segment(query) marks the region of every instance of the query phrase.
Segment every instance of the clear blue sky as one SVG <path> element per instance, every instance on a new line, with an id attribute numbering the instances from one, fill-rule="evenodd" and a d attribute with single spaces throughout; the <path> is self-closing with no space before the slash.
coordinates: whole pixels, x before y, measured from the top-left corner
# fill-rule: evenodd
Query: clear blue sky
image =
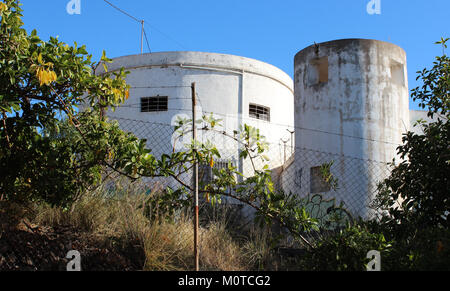
<path id="1" fill-rule="evenodd" d="M 108 0 L 112 3 L 137 18 L 144 19 L 152 52 L 182 50 L 214 52 L 238 55 L 265 61 L 280 68 L 292 76 L 294 55 L 300 50 L 312 44 L 342 38 L 369 38 L 391 42 L 400 46 L 407 52 L 408 60 L 409 89 L 418 86 L 415 72 L 431 65 L 436 55 L 442 54 L 442 48 L 433 44 L 442 37 L 450 37 L 450 0 L 381 0 L 381 15 L 369 15 L 365 9 L 369 0 L 172 0 Z M 98 60 L 104 48 L 110 57 L 140 53 L 140 24 L 117 11 L 102 0 L 81 0 L 81 15 L 69 15 L 66 10 L 67 0 L 22 0 L 24 14 L 25 28 L 30 31 L 35 27 L 42 39 L 47 40 L 51 36 L 59 36 L 60 40 L 71 44 L 75 42 L 87 45 L 88 50 Z M 417 109 L 416 105 L 411 103 L 411 109 Z"/>

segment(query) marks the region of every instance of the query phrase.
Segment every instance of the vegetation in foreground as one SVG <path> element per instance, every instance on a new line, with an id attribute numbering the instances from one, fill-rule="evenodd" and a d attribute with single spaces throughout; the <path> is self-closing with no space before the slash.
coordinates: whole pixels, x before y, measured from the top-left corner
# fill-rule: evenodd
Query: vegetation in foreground
<path id="1" fill-rule="evenodd" d="M 100 189 L 85 195 L 69 209 L 42 203 L 30 203 L 27 207 L 7 202 L 2 203 L 0 212 L 3 220 L 8 217 L 8 227 L 2 227 L 0 234 L 0 270 L 65 270 L 68 261 L 65 257 L 67 252 L 73 248 L 81 253 L 83 270 L 192 270 L 194 261 L 193 252 L 193 222 L 189 214 L 183 211 L 172 214 L 158 212 L 158 217 L 147 212 L 141 205 L 150 197 L 133 189 L 112 195 L 108 192 Z M 200 210 L 202 218 L 199 237 L 200 257 L 201 270 L 222 270 L 226 271 L 259 270 L 272 270 L 289 269 L 291 266 L 282 262 L 273 250 L 271 230 L 251 227 L 243 225 L 237 209 L 224 205 L 213 207 L 205 205 Z M 11 243 L 26 245 L 33 244 L 29 249 L 13 247 Z M 12 237 L 16 237 L 22 241 L 14 242 Z"/>
<path id="2" fill-rule="evenodd" d="M 113 172 L 135 181 L 142 177 L 180 177 L 177 173 L 189 171 L 194 163 L 213 164 L 220 154 L 212 143 L 192 144 L 186 151 L 164 155 L 159 159 L 152 155 L 144 141 L 120 130 L 118 124 L 108 121 L 103 111 L 118 106 L 129 97 L 124 71 L 98 76 L 92 73 L 100 65 L 105 66 L 110 61 L 104 54 L 99 62 L 92 62 L 84 47 L 70 46 L 53 37 L 47 42 L 41 41 L 34 30 L 30 35 L 23 28 L 19 4 L 12 0 L 0 1 L 1 24 L 0 29 L 0 198 L 1 202 L 0 265 L 2 269 L 21 269 L 21 265 L 33 269 L 60 269 L 61 252 L 74 248 L 84 251 L 86 267 L 158 270 L 183 270 L 192 268 L 192 222 L 182 209 L 189 209 L 192 187 L 184 183 L 179 189 L 167 189 L 155 200 L 138 193 L 116 193 L 112 196 L 101 190 L 92 190 L 102 184 L 103 178 Z M 318 222 L 307 213 L 299 197 L 274 189 L 270 168 L 254 169 L 255 175 L 239 181 L 236 177 L 243 174 L 230 164 L 227 169 L 214 170 L 215 180 L 201 187 L 200 193 L 210 203 L 220 202 L 222 196 L 227 196 L 253 208 L 265 227 L 236 231 L 222 214 L 218 218 L 204 221 L 200 232 L 201 266 L 207 270 L 289 269 L 312 270 L 364 270 L 369 260 L 363 256 L 370 250 L 379 250 L 382 256 L 382 270 L 448 270 L 450 265 L 449 222 L 450 205 L 449 192 L 450 153 L 449 142 L 450 72 L 449 59 L 445 54 L 436 58 L 433 68 L 418 73 L 424 85 L 413 90 L 412 95 L 431 116 L 438 115 L 439 121 L 421 125 L 425 134 L 406 133 L 403 145 L 398 148 L 402 161 L 393 165 L 392 175 L 380 184 L 378 196 L 373 206 L 386 211 L 387 215 L 377 222 L 355 222 L 331 235 L 312 240 L 304 235 L 319 230 Z M 257 129 L 246 126 L 229 137 L 243 147 L 240 158 L 267 160 L 264 155 L 266 146 Z M 279 232 L 269 231 L 275 224 L 287 230 L 290 237 L 306 249 L 303 253 L 288 260 L 281 260 L 274 250 L 280 245 Z M 204 115 L 202 122 L 207 130 L 215 131 L 219 120 Z M 75 108 L 87 99 L 92 111 L 80 113 Z M 181 120 L 175 129 L 181 129 L 192 120 Z M 333 181 L 333 174 L 323 173 L 324 180 Z M 148 205 L 167 206 L 158 212 Z M 445 48 L 447 39 L 438 42 Z M 39 246 L 42 253 L 34 251 Z"/>

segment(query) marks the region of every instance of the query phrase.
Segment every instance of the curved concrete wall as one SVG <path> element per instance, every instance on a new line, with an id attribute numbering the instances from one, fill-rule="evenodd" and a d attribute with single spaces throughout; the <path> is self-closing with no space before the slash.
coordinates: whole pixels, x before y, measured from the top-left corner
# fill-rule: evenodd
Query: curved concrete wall
<path id="1" fill-rule="evenodd" d="M 130 96 L 126 102 L 114 112 L 107 112 L 111 118 L 140 120 L 140 121 L 170 124 L 176 115 L 184 115 L 191 118 L 191 83 L 195 81 L 198 101 L 197 115 L 208 114 L 213 111 L 216 117 L 223 119 L 225 130 L 230 133 L 244 123 L 259 127 L 270 143 L 280 143 L 280 139 L 290 136 L 286 129 L 292 129 L 294 124 L 293 99 L 293 81 L 287 74 L 275 67 L 263 62 L 243 57 L 213 53 L 195 52 L 162 52 L 156 53 L 120 57 L 113 60 L 113 64 L 108 64 L 108 71 L 112 72 L 123 67 L 130 72 L 126 81 L 131 85 Z M 158 96 L 168 96 L 168 111 L 160 112 L 140 112 L 140 98 Z M 171 150 L 171 141 L 165 132 L 155 137 L 146 135 L 141 129 L 134 132 L 141 138 L 148 138 L 149 146 L 154 148 L 156 153 L 162 144 L 166 146 L 166 150 Z M 249 116 L 249 103 L 270 107 L 270 122 L 255 119 Z M 214 138 L 217 144 L 228 151 L 232 149 L 233 143 L 224 139 L 222 135 Z M 281 165 L 283 154 L 281 148 L 275 155 L 274 161 Z M 104 72 L 100 65 L 98 75 Z M 202 138 L 201 131 L 198 138 Z M 240 167 L 247 168 L 246 164 Z"/>
<path id="2" fill-rule="evenodd" d="M 396 156 L 396 146 L 401 143 L 402 135 L 409 126 L 408 89 L 406 63 L 406 55 L 403 49 L 395 45 L 381 41 L 361 39 L 344 39 L 313 45 L 301 51 L 296 55 L 294 68 L 296 145 L 302 148 L 312 149 L 332 154 L 334 160 L 341 156 L 352 157 L 359 159 L 389 162 Z M 333 194 L 348 204 L 353 204 L 355 209 L 362 209 L 371 192 L 376 179 L 381 179 L 380 175 L 374 175 L 366 163 L 353 167 L 345 161 L 336 161 L 339 166 L 332 169 L 341 181 L 340 190 Z M 357 189 L 347 189 L 345 183 L 346 176 L 361 174 L 360 182 Z M 310 168 L 318 165 L 302 161 L 303 153 L 296 153 L 296 165 L 309 175 Z M 302 191 L 307 191 L 310 187 L 306 185 Z M 363 211 L 358 215 L 365 216 Z"/>
<path id="3" fill-rule="evenodd" d="M 295 124 L 305 130 L 298 130 L 296 137 L 297 145 L 324 151 L 334 153 L 381 161 L 391 161 L 395 154 L 395 146 L 391 143 L 401 143 L 402 134 L 409 124 L 408 89 L 406 74 L 406 53 L 399 47 L 389 43 L 374 40 L 354 39 L 327 42 L 319 44 L 317 50 L 311 46 L 299 52 L 295 57 Z M 309 75 L 314 61 L 321 58 L 328 58 L 328 81 L 316 84 Z M 307 131 L 312 129 L 317 131 Z"/>
<path id="4" fill-rule="evenodd" d="M 124 68 L 130 72 L 127 81 L 131 86 L 130 97 L 123 106 L 108 115 L 119 120 L 125 129 L 134 131 L 138 137 L 148 139 L 149 146 L 158 154 L 172 151 L 171 127 L 159 127 L 146 128 L 150 123 L 171 124 L 177 115 L 191 116 L 191 83 L 195 81 L 199 107 L 197 111 L 198 116 L 212 112 L 223 121 L 225 131 L 231 132 L 246 123 L 258 127 L 271 145 L 269 154 L 274 175 L 285 190 L 302 195 L 321 193 L 325 198 L 336 198 L 337 204 L 344 202 L 346 208 L 355 216 L 367 217 L 371 214 L 367 206 L 375 192 L 377 182 L 387 176 L 386 163 L 392 161 L 396 154 L 396 148 L 401 142 L 402 134 L 410 127 L 406 59 L 404 50 L 393 44 L 374 40 L 356 39 L 346 39 L 322 43 L 305 48 L 295 56 L 294 81 L 286 74 L 277 68 L 264 62 L 238 56 L 199 52 L 166 52 L 119 57 L 108 65 L 109 72 Z M 199 139 L 212 139 L 216 145 L 227 153 L 225 160 L 232 160 L 247 176 L 252 174 L 250 163 L 238 161 L 238 146 L 221 135 L 203 135 L 199 131 Z M 318 166 L 334 160 L 331 170 L 338 180 L 338 190 L 330 190 L 323 186 L 313 187 Z M 168 112 L 140 112 L 140 97 L 168 96 Z M 249 104 L 255 104 L 270 107 L 270 122 L 249 117 Z M 295 158 L 290 157 L 290 133 L 295 128 Z M 283 139 L 288 148 L 287 156 L 282 143 Z M 126 120 L 132 120 L 133 129 Z M 286 158 L 288 163 L 280 168 Z M 97 73 L 102 74 L 103 67 Z"/>

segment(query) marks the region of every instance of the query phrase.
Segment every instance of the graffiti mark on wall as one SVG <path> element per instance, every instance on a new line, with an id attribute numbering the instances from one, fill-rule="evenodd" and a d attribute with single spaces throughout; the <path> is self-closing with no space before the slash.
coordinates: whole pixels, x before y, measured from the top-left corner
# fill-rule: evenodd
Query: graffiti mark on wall
<path id="1" fill-rule="evenodd" d="M 314 218 L 319 221 L 319 227 L 326 229 L 334 229 L 337 227 L 345 225 L 345 224 L 353 219 L 349 211 L 344 208 L 344 204 L 342 203 L 338 206 L 336 206 L 336 202 L 334 198 L 328 200 L 324 199 L 321 194 L 315 194 L 307 199 L 305 206 L 306 211 Z"/>

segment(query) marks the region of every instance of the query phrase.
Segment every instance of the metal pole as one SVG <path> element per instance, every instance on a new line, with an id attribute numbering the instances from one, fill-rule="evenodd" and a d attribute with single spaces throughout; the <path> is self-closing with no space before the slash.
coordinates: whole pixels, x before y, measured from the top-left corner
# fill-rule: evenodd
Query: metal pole
<path id="1" fill-rule="evenodd" d="M 290 134 L 291 135 L 290 139 L 291 147 L 291 153 L 292 155 L 294 151 L 293 140 L 293 136 L 295 132 L 295 129 L 294 131 L 290 131 L 288 128 L 287 130 Z"/>
<path id="2" fill-rule="evenodd" d="M 198 190 L 198 164 L 196 160 L 196 143 L 197 131 L 195 122 L 196 120 L 196 114 L 195 110 L 196 104 L 196 98 L 195 83 L 191 83 L 192 95 L 192 130 L 193 134 L 194 152 L 194 193 L 194 248 L 195 266 L 195 270 L 199 272 L 199 261 L 198 238 L 199 216 Z"/>
<path id="3" fill-rule="evenodd" d="M 144 30 L 144 20 L 141 20 L 142 27 L 141 32 L 141 54 L 143 54 L 143 46 Z"/>

